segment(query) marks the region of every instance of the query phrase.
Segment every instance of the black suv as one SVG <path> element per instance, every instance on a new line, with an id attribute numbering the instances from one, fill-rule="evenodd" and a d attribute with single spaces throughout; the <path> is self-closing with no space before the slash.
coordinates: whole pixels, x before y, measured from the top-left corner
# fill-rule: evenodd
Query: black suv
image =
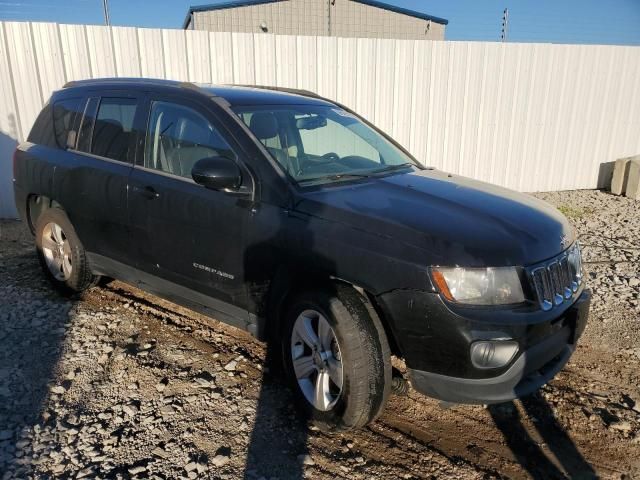
<path id="1" fill-rule="evenodd" d="M 72 293 L 94 286 L 100 276 L 115 278 L 248 331 L 276 347 L 303 411 L 327 430 L 360 427 L 375 419 L 384 406 L 392 385 L 391 354 L 404 358 L 413 388 L 425 394 L 449 402 L 489 404 L 530 394 L 552 378 L 567 362 L 587 321 L 590 294 L 584 287 L 580 250 L 571 227 L 558 211 L 533 197 L 422 166 L 400 145 L 346 107 L 307 92 L 263 87 L 213 86 L 145 79 L 107 79 L 72 82 L 56 92 L 37 118 L 28 140 L 17 148 L 14 159 L 14 189 L 20 216 L 31 228 L 44 271 L 56 287 Z"/>

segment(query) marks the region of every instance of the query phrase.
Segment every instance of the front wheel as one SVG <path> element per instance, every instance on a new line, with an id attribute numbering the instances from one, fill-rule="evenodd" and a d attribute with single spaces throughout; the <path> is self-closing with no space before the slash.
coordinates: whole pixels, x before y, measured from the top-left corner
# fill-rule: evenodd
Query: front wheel
<path id="1" fill-rule="evenodd" d="M 382 412 L 390 391 L 391 383 L 390 349 L 383 327 L 375 311 L 366 298 L 349 286 L 338 285 L 330 291 L 313 291 L 300 294 L 291 303 L 286 318 L 285 333 L 282 337 L 282 351 L 286 374 L 293 387 L 298 404 L 304 414 L 324 431 L 345 430 L 361 427 L 371 422 Z"/>

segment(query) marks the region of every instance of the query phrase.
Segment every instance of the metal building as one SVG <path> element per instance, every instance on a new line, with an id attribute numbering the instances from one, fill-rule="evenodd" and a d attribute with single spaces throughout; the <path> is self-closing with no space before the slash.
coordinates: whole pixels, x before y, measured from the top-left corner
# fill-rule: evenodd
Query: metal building
<path id="1" fill-rule="evenodd" d="M 183 26 L 186 29 L 219 32 L 235 32 L 268 33 L 287 35 L 303 35 L 348 37 L 443 40 L 448 20 L 373 0 L 233 0 L 223 3 L 190 7 Z"/>

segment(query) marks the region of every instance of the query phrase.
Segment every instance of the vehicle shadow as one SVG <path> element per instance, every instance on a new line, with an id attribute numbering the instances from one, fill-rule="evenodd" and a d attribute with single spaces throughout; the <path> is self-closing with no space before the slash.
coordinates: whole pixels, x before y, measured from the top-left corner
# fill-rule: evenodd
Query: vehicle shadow
<path id="1" fill-rule="evenodd" d="M 15 221 L 0 221 L 0 277 L 0 386 L 0 472 L 5 472 L 9 478 L 25 478 L 30 475 L 34 431 L 46 424 L 56 424 L 55 412 L 47 408 L 50 398 L 57 395 L 50 390 L 54 387 L 68 388 L 68 385 L 51 383 L 62 352 L 65 336 L 65 326 L 69 321 L 69 315 L 74 303 L 52 290 L 42 273 L 33 245 L 33 241 L 24 226 Z"/>
<path id="2" fill-rule="evenodd" d="M 488 410 L 497 428 L 501 431 L 508 446 L 512 452 L 516 460 L 533 479 L 592 479 L 597 478 L 595 471 L 582 455 L 573 441 L 555 417 L 553 409 L 541 394 L 538 392 L 521 400 L 522 409 L 534 427 L 528 428 L 515 402 L 509 402 L 489 406 Z"/>
<path id="3" fill-rule="evenodd" d="M 256 305 L 254 309 L 267 319 L 263 326 L 267 342 L 267 346 L 262 381 L 257 404 L 254 423 L 249 441 L 244 479 L 266 478 L 300 479 L 305 477 L 305 468 L 314 463 L 309 453 L 309 433 L 313 427 L 310 419 L 305 417 L 295 405 L 294 393 L 284 379 L 283 358 L 288 353 L 286 341 L 284 348 L 280 332 L 281 318 L 286 310 L 286 302 L 281 305 L 280 314 L 275 314 L 273 309 L 265 310 L 265 305 Z M 259 298 L 271 281 L 285 272 L 296 272 L 308 279 L 313 273 L 307 270 L 300 272 L 298 267 L 312 265 L 329 274 L 335 274 L 336 266 L 323 252 L 315 233 L 322 230 L 321 219 L 312 219 L 303 215 L 283 215 L 281 210 L 264 205 L 251 223 L 255 229 L 251 235 L 253 241 L 246 251 L 244 261 L 245 282 L 249 287 L 249 297 Z M 277 292 L 272 299 L 281 297 Z"/>
<path id="4" fill-rule="evenodd" d="M 298 415 L 294 406 L 293 392 L 283 382 L 282 347 L 278 335 L 272 334 L 280 320 L 270 312 L 266 304 L 260 300 L 279 267 L 280 258 L 288 258 L 284 254 L 290 246 L 290 239 L 285 235 L 286 229 L 282 222 L 290 221 L 267 206 L 262 206 L 250 224 L 254 227 L 247 235 L 253 241 L 245 251 L 243 262 L 244 274 L 244 282 L 248 287 L 249 301 L 253 303 L 253 308 L 264 321 L 260 328 L 262 337 L 267 339 L 266 351 L 259 395 L 256 407 L 255 418 L 248 444 L 244 479 L 252 479 L 276 477 L 282 479 L 298 479 L 304 477 L 304 464 L 298 459 L 307 454 L 307 437 L 308 429 L 307 420 Z M 306 232 L 304 222 L 300 221 L 297 228 L 300 233 Z M 309 236 L 304 234 L 308 242 Z"/>
<path id="5" fill-rule="evenodd" d="M 277 372 L 280 361 L 280 348 L 270 342 L 267 349 L 254 421 L 247 450 L 246 464 L 243 478 L 253 480 L 261 478 L 298 479 L 304 478 L 304 464 L 302 460 L 308 453 L 307 441 L 308 433 L 308 422 L 298 414 L 293 405 L 294 400 L 292 393 L 282 380 Z"/>

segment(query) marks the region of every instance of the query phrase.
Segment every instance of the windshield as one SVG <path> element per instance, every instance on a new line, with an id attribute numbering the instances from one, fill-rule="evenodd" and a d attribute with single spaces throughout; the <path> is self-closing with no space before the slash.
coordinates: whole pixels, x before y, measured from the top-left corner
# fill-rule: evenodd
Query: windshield
<path id="1" fill-rule="evenodd" d="M 338 107 L 327 106 L 297 105 L 237 107 L 233 109 L 236 113 L 265 147 L 271 155 L 296 182 L 303 185 L 325 183 L 383 174 L 417 165 L 415 161 L 373 129 L 352 114 Z"/>

